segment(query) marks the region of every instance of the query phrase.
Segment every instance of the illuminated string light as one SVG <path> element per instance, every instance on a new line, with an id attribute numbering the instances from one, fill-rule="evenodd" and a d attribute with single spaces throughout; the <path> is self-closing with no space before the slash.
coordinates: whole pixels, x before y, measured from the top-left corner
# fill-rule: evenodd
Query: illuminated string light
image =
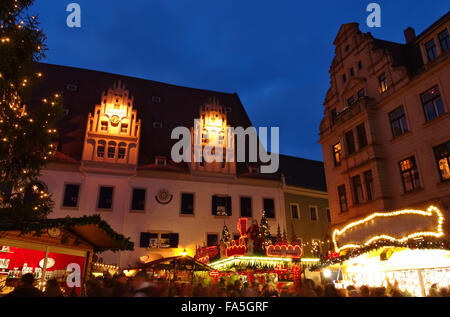
<path id="1" fill-rule="evenodd" d="M 407 209 L 391 212 L 381 213 L 383 212 L 377 212 L 361 220 L 350 223 L 340 230 L 336 229 L 333 233 L 333 242 L 336 252 L 339 252 L 346 249 L 355 248 L 361 248 L 379 240 L 386 240 L 399 243 L 407 242 L 408 240 L 420 237 L 434 237 L 438 238 L 444 236 L 443 227 L 444 218 L 441 211 L 436 206 L 431 206 L 426 210 L 428 211 Z M 348 244 L 338 248 L 337 237 L 341 235 L 350 229 L 364 224 L 378 217 L 393 217 L 401 215 L 409 215 L 414 214 L 429 217 L 433 216 L 434 212 L 438 218 L 438 223 L 435 232 L 429 231 L 422 231 L 413 233 L 399 239 L 393 237 L 385 234 L 378 235 L 370 238 L 363 244 Z"/>

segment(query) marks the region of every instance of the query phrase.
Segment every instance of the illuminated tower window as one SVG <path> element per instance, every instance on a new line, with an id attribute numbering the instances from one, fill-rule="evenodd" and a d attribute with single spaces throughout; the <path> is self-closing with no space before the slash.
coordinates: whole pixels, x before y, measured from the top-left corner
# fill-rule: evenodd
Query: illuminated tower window
<path id="1" fill-rule="evenodd" d="M 97 149 L 97 157 L 102 158 L 104 157 L 105 152 L 105 148 L 106 142 L 104 141 L 99 141 Z"/>
<path id="2" fill-rule="evenodd" d="M 119 145 L 118 154 L 118 158 L 121 159 L 125 159 L 126 149 L 126 144 L 124 143 L 120 143 Z"/>
<path id="3" fill-rule="evenodd" d="M 108 129 L 108 122 L 106 121 L 102 121 L 101 124 L 101 131 L 107 131 Z"/>
<path id="4" fill-rule="evenodd" d="M 114 142 L 109 142 L 108 147 L 108 158 L 114 158 L 115 156 L 116 143 Z"/>
<path id="5" fill-rule="evenodd" d="M 128 124 L 121 124 L 121 133 L 127 133 L 128 131 Z"/>

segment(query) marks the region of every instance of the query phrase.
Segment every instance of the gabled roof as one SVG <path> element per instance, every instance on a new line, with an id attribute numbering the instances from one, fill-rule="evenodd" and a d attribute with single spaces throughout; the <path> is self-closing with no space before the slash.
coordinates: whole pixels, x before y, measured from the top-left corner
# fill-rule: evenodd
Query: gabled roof
<path id="1" fill-rule="evenodd" d="M 304 188 L 326 192 L 327 190 L 324 167 L 323 162 L 300 158 L 284 155 L 280 155 L 280 171 L 285 177 L 285 181 L 287 185 Z"/>
<path id="2" fill-rule="evenodd" d="M 112 87 L 114 83 L 120 80 L 134 98 L 134 109 L 137 109 L 138 118 L 142 120 L 139 156 L 139 168 L 151 166 L 155 161 L 155 156 L 165 156 L 170 159 L 171 147 L 179 140 L 171 140 L 171 132 L 177 126 L 193 127 L 194 119 L 199 118 L 200 107 L 214 98 L 218 100 L 219 104 L 232 110 L 227 115 L 229 124 L 234 127 L 240 126 L 246 128 L 252 125 L 250 120 L 237 94 L 212 91 L 179 86 L 143 79 L 77 68 L 40 63 L 36 66 L 44 76 L 42 82 L 34 89 L 30 104 L 32 108 L 41 104 L 41 100 L 58 92 L 63 96 L 65 107 L 68 111 L 68 115 L 63 119 L 58 128 L 60 137 L 58 149 L 66 161 L 70 159 L 80 162 L 82 153 L 88 114 L 93 112 L 95 106 L 101 102 L 101 93 Z M 246 165 L 238 165 L 238 173 L 248 171 Z M 77 85 L 77 91 L 70 91 L 66 88 L 68 84 Z M 153 122 L 162 122 L 162 128 L 153 128 Z M 156 103 L 151 100 L 154 95 L 161 99 L 161 103 Z M 178 168 L 188 169 L 187 164 L 179 164 Z"/>

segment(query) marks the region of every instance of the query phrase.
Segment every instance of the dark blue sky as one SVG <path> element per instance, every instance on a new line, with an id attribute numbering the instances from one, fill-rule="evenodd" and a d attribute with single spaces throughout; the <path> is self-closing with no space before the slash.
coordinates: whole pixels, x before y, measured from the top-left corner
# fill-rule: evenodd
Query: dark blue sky
<path id="1" fill-rule="evenodd" d="M 415 27 L 417 35 L 449 10 L 450 3 L 446 1 L 388 0 L 384 1 L 348 0 L 309 1 L 305 0 L 271 0 L 134 0 L 122 1 L 100 0 L 37 0 L 31 12 L 40 16 L 42 26 L 47 35 L 49 50 L 46 62 L 122 74 L 191 87 L 238 93 L 252 121 L 255 126 L 280 126 L 280 153 L 313 159 L 322 160 L 321 148 L 318 142 L 318 127 L 323 114 L 323 101 L 329 86 L 329 67 L 334 54 L 333 41 L 341 24 L 351 22 L 358 22 L 363 33 L 369 31 L 377 38 L 404 43 L 403 30 L 409 26 Z M 80 3 L 82 10 L 82 28 L 72 30 L 66 26 L 66 6 L 72 2 Z M 382 9 L 382 27 L 370 29 L 365 22 L 368 14 L 365 9 L 370 2 L 378 2 Z"/>

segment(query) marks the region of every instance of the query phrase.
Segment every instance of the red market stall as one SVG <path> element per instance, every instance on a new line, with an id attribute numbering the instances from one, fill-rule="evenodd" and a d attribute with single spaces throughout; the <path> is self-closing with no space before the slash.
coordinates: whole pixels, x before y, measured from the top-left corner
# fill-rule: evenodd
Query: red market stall
<path id="1" fill-rule="evenodd" d="M 133 250 L 133 244 L 129 240 L 113 231 L 107 223 L 101 220 L 99 216 L 89 216 L 91 217 L 55 219 L 46 219 L 39 222 L 14 224 L 2 223 L 0 227 L 0 296 L 10 292 L 17 284 L 22 275 L 29 273 L 33 274 L 39 287 L 44 290 L 46 281 L 53 278 L 57 279 L 63 289 L 69 290 L 75 288 L 76 294 L 81 294 L 84 281 L 89 274 L 93 253 L 108 250 Z"/>

